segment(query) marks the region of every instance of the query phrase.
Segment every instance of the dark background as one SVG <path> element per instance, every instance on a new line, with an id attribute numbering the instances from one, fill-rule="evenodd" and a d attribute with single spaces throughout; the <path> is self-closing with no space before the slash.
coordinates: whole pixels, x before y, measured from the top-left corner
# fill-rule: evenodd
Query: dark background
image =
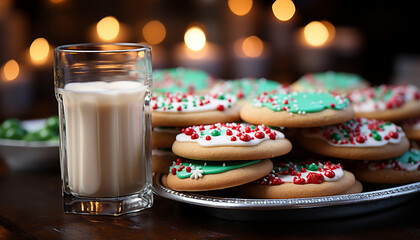
<path id="1" fill-rule="evenodd" d="M 130 35 L 125 41 L 134 42 L 144 41 L 141 35 L 141 27 L 150 20 L 157 19 L 165 25 L 167 31 L 165 40 L 158 45 L 166 50 L 165 63 L 161 67 L 177 67 L 170 50 L 178 43 L 182 42 L 185 31 L 193 22 L 205 27 L 207 40 L 220 45 L 226 53 L 222 70 L 217 77 L 227 79 L 236 77 L 228 56 L 232 42 L 228 36 L 232 26 L 226 23 L 235 17 L 229 9 L 225 0 L 182 0 L 178 1 L 164 0 L 113 0 L 64 0 L 60 3 L 52 3 L 47 0 L 3 0 L 9 3 L 9 14 L 0 13 L 0 66 L 11 59 L 20 59 L 33 40 L 39 37 L 45 37 L 52 46 L 92 41 L 88 36 L 89 27 L 94 25 L 103 17 L 111 15 L 129 27 Z M 356 32 L 360 39 L 357 50 L 344 54 L 333 49 L 329 52 L 330 62 L 317 71 L 332 70 L 357 73 L 372 83 L 376 84 L 402 81 L 417 84 L 417 72 L 420 72 L 419 25 L 417 5 L 416 1 L 344 1 L 322 0 L 295 0 L 296 13 L 288 23 L 294 31 L 313 21 L 327 20 L 333 24 L 337 29 L 341 27 L 350 28 Z M 29 118 L 46 117 L 56 113 L 56 102 L 54 97 L 52 63 L 48 67 L 32 69 L 33 80 L 31 101 L 25 109 L 10 111 L 0 110 L 0 120 L 11 117 Z M 300 60 L 296 54 L 296 39 L 290 37 L 291 51 L 275 51 L 271 52 L 265 77 L 284 83 L 291 83 L 307 71 L 298 66 Z M 254 0 L 251 12 L 253 16 L 249 35 L 256 35 L 269 45 L 277 40 L 270 37 L 273 30 L 269 21 L 275 21 L 270 7 L 274 1 Z M 24 19 L 24 34 L 19 39 L 21 49 L 10 50 L 6 39 L 10 30 L 7 26 L 7 19 L 17 15 Z M 13 104 L 13 102 L 3 98 L 0 106 Z M 247 26 L 238 23 L 235 27 L 242 28 Z"/>

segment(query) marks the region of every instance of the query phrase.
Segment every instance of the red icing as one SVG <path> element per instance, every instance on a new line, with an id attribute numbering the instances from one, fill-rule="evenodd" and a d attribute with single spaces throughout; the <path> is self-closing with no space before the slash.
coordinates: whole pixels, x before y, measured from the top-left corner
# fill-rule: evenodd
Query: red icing
<path id="1" fill-rule="evenodd" d="M 325 177 L 321 174 L 319 174 L 314 172 L 310 172 L 309 174 L 308 172 L 307 179 L 307 183 L 320 184 L 323 182 L 324 178 Z"/>

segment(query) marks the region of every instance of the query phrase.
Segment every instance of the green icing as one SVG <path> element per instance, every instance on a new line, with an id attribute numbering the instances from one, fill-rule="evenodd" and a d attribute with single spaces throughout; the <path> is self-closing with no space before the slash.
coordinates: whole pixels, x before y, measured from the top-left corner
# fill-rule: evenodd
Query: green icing
<path id="1" fill-rule="evenodd" d="M 349 106 L 349 100 L 339 95 L 333 95 L 329 93 L 325 92 L 292 92 L 288 94 L 283 93 L 262 95 L 253 100 L 253 105 L 256 107 L 267 107 L 274 111 L 286 111 L 294 113 L 308 113 L 319 112 L 325 109 L 334 109 L 338 110 L 343 109 Z"/>
<path id="2" fill-rule="evenodd" d="M 184 166 L 181 171 L 177 171 L 180 165 L 172 165 L 169 169 L 170 174 L 173 167 L 177 168 L 176 175 L 182 179 L 189 178 L 194 170 L 193 166 L 195 169 L 199 167 L 203 171 L 203 175 L 213 174 L 217 174 L 225 172 L 243 167 L 254 164 L 258 163 L 262 160 L 242 161 L 229 161 L 225 162 L 215 161 L 207 161 L 209 162 L 188 160 L 188 164 L 186 161 L 180 164 Z M 187 167 L 191 167 L 191 171 L 187 173 Z"/>
<path id="3" fill-rule="evenodd" d="M 241 78 L 243 79 L 228 80 L 224 82 L 224 89 L 220 90 L 225 91 L 231 94 L 238 95 L 240 92 L 245 97 L 255 96 L 264 92 L 271 92 L 275 90 L 278 90 L 282 88 L 281 84 L 277 82 L 263 78 L 259 79 L 245 78 Z"/>
<path id="4" fill-rule="evenodd" d="M 416 149 L 410 149 L 402 155 L 394 159 L 402 163 L 416 163 L 420 161 L 420 152 Z"/>
<path id="5" fill-rule="evenodd" d="M 200 70 L 196 70 L 183 68 L 171 68 L 167 69 L 157 70 L 153 72 L 153 81 L 154 87 L 153 91 L 162 93 L 165 92 L 169 92 L 173 93 L 180 92 L 189 92 L 192 90 L 196 91 L 208 88 L 210 76 L 205 72 Z"/>
<path id="6" fill-rule="evenodd" d="M 334 90 L 347 90 L 348 88 L 352 88 L 356 87 L 362 83 L 363 79 L 359 76 L 355 74 L 336 72 L 332 71 L 323 72 L 312 74 L 307 74 L 298 79 L 298 83 L 306 90 L 313 90 L 321 88 L 329 91 Z"/>

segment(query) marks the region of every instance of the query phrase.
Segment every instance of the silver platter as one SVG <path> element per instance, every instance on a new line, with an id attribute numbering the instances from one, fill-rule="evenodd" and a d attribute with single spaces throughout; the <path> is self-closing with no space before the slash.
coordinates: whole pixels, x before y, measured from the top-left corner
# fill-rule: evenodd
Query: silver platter
<path id="1" fill-rule="evenodd" d="M 165 187 L 161 184 L 161 174 L 154 175 L 154 190 L 156 194 L 164 198 L 183 203 L 204 207 L 209 214 L 221 218 L 232 220 L 250 221 L 267 220 L 281 220 L 282 217 L 287 217 L 287 221 L 294 220 L 309 220 L 345 217 L 369 213 L 376 211 L 387 209 L 407 201 L 416 195 L 420 190 L 420 182 L 389 188 L 353 194 L 310 198 L 282 199 L 251 199 L 209 196 L 200 194 L 174 191 Z"/>

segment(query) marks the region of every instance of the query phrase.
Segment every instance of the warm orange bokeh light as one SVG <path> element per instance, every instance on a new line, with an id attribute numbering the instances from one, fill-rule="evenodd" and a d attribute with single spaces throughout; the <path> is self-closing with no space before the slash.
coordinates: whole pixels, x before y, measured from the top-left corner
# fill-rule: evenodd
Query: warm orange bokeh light
<path id="1" fill-rule="evenodd" d="M 44 64 L 47 60 L 50 52 L 50 47 L 48 41 L 44 38 L 41 37 L 34 40 L 31 45 L 29 51 L 32 62 L 36 65 Z"/>
<path id="2" fill-rule="evenodd" d="M 4 80 L 7 81 L 12 81 L 16 79 L 18 77 L 19 73 L 20 70 L 19 65 L 14 59 L 10 60 L 2 67 L 1 72 Z"/>
<path id="3" fill-rule="evenodd" d="M 155 45 L 160 43 L 165 39 L 166 35 L 166 29 L 164 25 L 159 21 L 158 20 L 154 20 L 145 24 L 142 30 L 142 34 L 145 40 L 150 44 L 151 44 Z"/>
<path id="4" fill-rule="evenodd" d="M 251 9 L 253 5 L 253 1 L 251 0 L 228 0 L 228 6 L 231 11 L 235 14 L 239 16 L 242 16 L 247 14 Z"/>
<path id="5" fill-rule="evenodd" d="M 204 32 L 201 28 L 197 27 L 191 27 L 191 28 L 187 30 L 184 36 L 184 41 L 186 45 L 190 50 L 194 51 L 198 51 L 202 49 L 205 46 L 206 42 L 206 37 Z"/>
<path id="6" fill-rule="evenodd" d="M 256 36 L 251 36 L 246 38 L 245 38 L 242 43 L 242 50 L 244 54 L 248 57 L 257 57 L 261 55 L 263 51 L 263 47 L 264 48 L 262 40 Z"/>
<path id="7" fill-rule="evenodd" d="M 317 21 L 313 21 L 306 25 L 304 29 L 304 37 L 307 43 L 312 46 L 318 47 L 324 45 L 327 41 L 329 37 L 329 33 L 327 27 L 323 24 L 322 23 Z"/>
<path id="8" fill-rule="evenodd" d="M 282 21 L 287 21 L 291 19 L 294 15 L 296 10 L 294 3 L 290 0 L 277 0 L 273 3 L 272 8 L 273 14 L 274 14 L 276 18 Z"/>
<path id="9" fill-rule="evenodd" d="M 113 40 L 118 36 L 120 28 L 120 25 L 118 21 L 115 17 L 111 16 L 107 16 L 100 20 L 97 24 L 97 33 L 100 39 L 104 41 L 108 41 L 108 42 Z"/>
<path id="10" fill-rule="evenodd" d="M 335 29 L 334 25 L 330 22 L 325 20 L 321 21 L 320 22 L 327 28 L 329 35 L 327 42 L 331 42 L 334 39 L 336 30 Z"/>

